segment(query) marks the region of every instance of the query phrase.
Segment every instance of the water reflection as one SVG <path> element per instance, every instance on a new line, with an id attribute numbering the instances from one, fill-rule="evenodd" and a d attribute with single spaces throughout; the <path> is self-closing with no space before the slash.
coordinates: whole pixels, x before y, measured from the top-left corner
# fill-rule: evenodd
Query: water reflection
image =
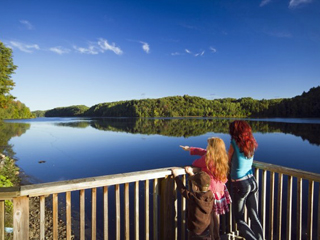
<path id="1" fill-rule="evenodd" d="M 108 131 L 123 132 L 135 134 L 143 134 L 147 135 L 156 134 L 165 136 L 184 137 L 199 136 L 211 132 L 228 134 L 228 128 L 233 119 L 205 119 L 200 118 L 192 119 L 188 118 L 160 119 L 132 118 L 105 118 L 101 119 L 93 119 L 90 121 L 64 122 L 55 124 L 58 126 L 64 126 L 78 128 L 85 128 L 89 126 L 99 130 Z M 311 144 L 320 145 L 320 140 L 319 136 L 320 130 L 320 124 L 312 123 L 304 123 L 282 122 L 247 120 L 252 127 L 253 132 L 266 133 L 278 133 L 291 134 L 302 138 L 302 140 L 307 140 Z"/>
<path id="2" fill-rule="evenodd" d="M 192 118 L 156 118 L 150 119 L 132 118 L 44 118 L 43 119 L 11 121 L 1 123 L 1 145 L 6 154 L 15 158 L 20 169 L 25 172 L 24 178 L 33 183 L 63 180 L 137 171 L 174 166 L 181 166 L 192 163 L 195 158 L 180 150 L 179 145 L 206 147 L 206 138 L 214 136 L 222 138 L 228 148 L 230 139 L 228 132 L 229 123 L 234 119 Z M 319 136 L 320 130 L 320 123 L 306 123 L 280 122 L 247 119 L 251 125 L 259 145 L 255 156 L 255 160 L 313 172 L 320 172 L 320 162 L 318 161 L 320 140 Z"/>
<path id="3" fill-rule="evenodd" d="M 15 153 L 13 150 L 13 145 L 9 144 L 9 140 L 13 137 L 17 136 L 21 136 L 23 134 L 30 128 L 30 124 L 22 123 L 17 123 L 7 124 L 4 122 L 0 121 L 0 153 L 2 153 L 10 157 L 14 157 Z"/>

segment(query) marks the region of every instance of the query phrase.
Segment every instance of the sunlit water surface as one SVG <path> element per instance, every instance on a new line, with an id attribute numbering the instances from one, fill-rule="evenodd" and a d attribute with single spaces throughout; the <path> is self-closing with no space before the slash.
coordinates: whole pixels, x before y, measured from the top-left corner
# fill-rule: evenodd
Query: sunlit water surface
<path id="1" fill-rule="evenodd" d="M 179 145 L 195 146 L 205 148 L 208 138 L 214 136 L 222 138 L 225 142 L 227 150 L 230 142 L 230 137 L 228 133 L 228 125 L 233 119 L 139 119 L 92 119 L 70 118 L 40 118 L 30 120 L 6 121 L 4 126 L 19 124 L 19 126 L 27 126 L 24 133 L 11 133 L 7 145 L 10 146 L 19 167 L 29 179 L 26 180 L 33 183 L 40 182 L 46 182 L 120 173 L 175 166 L 182 166 L 191 164 L 195 157 L 182 150 Z M 255 160 L 313 172 L 320 173 L 320 119 L 248 119 L 254 130 L 254 135 L 259 145 L 255 155 Z"/>

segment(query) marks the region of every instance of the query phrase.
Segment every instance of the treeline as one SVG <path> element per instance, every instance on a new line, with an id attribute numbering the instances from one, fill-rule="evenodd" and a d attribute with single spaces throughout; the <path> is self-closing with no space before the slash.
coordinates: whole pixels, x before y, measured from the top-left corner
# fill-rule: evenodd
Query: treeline
<path id="1" fill-rule="evenodd" d="M 76 106 L 65 107 L 55 108 L 51 110 L 44 112 L 44 116 L 47 117 L 74 117 L 81 116 L 89 109 L 87 106 L 81 105 L 74 105 Z M 38 112 L 37 114 L 39 114 Z M 41 115 L 41 112 L 40 113 Z"/>
<path id="2" fill-rule="evenodd" d="M 8 102 L 5 107 L 1 108 L 0 109 L 0 119 L 23 119 L 34 118 L 35 116 L 25 104 L 24 104 L 19 101 L 16 101 L 12 100 Z"/>
<path id="3" fill-rule="evenodd" d="M 307 93 L 303 91 L 302 95 L 292 98 L 288 99 L 284 99 L 277 104 L 269 107 L 260 112 L 259 116 L 264 117 L 303 117 L 320 118 L 320 86 L 309 89 Z"/>
<path id="4" fill-rule="evenodd" d="M 320 117 L 320 86 L 311 89 L 308 93 L 304 93 L 300 96 L 289 99 L 256 100 L 249 97 L 239 99 L 229 98 L 210 100 L 198 97 L 188 96 L 189 95 L 168 97 L 156 99 L 131 100 L 97 104 L 89 108 L 83 105 L 57 108 L 47 111 L 38 113 L 34 112 L 38 117 L 41 114 L 46 117 L 70 117 L 74 116 L 93 117 L 192 117 L 254 117 Z"/>
<path id="5" fill-rule="evenodd" d="M 122 132 L 147 135 L 160 135 L 174 137 L 187 137 L 203 135 L 209 132 L 229 134 L 229 125 L 234 119 L 214 118 L 97 118 L 89 121 L 65 122 L 60 123 L 57 125 L 61 126 L 77 128 L 85 128 L 90 126 L 99 130 L 105 131 Z M 318 135 L 320 129 L 320 125 L 311 123 L 305 124 L 282 122 L 254 121 L 247 120 L 251 126 L 254 133 L 282 133 L 291 134 L 300 137 L 304 140 L 308 140 L 312 144 L 320 145 L 320 139 Z"/>

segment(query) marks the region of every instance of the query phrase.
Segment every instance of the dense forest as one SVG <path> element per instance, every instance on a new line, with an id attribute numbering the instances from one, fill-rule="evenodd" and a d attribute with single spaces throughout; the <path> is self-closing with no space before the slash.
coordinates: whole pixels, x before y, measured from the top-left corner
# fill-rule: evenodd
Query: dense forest
<path id="1" fill-rule="evenodd" d="M 8 48 L 0 41 L 0 119 L 12 119 L 31 118 L 36 117 L 31 113 L 29 108 L 19 101 L 14 101 L 15 97 L 11 95 L 10 91 L 14 88 L 15 84 L 11 76 L 15 71 L 18 67 L 13 63 L 12 54 L 12 49 Z"/>
<path id="2" fill-rule="evenodd" d="M 10 100 L 6 105 L 6 107 L 2 108 L 0 108 L 0 119 L 25 119 L 34 118 L 35 116 L 36 115 L 32 114 L 29 108 L 24 105 L 26 104 L 24 104 L 19 101 Z"/>
<path id="3" fill-rule="evenodd" d="M 249 97 L 239 99 L 229 98 L 210 100 L 198 97 L 188 96 L 189 95 L 168 97 L 156 99 L 131 100 L 97 104 L 89 108 L 83 105 L 57 108 L 50 110 L 33 112 L 36 116 L 55 117 L 71 117 L 75 116 L 92 117 L 320 117 L 320 86 L 310 89 L 306 94 L 304 91 L 302 95 L 287 99 L 256 100 Z"/>

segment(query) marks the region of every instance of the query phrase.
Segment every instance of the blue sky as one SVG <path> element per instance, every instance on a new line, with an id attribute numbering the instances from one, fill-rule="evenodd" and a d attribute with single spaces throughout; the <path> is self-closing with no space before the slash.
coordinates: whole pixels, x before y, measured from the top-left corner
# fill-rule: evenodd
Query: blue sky
<path id="1" fill-rule="evenodd" d="M 247 97 L 258 99 L 289 98 L 320 85 L 320 2 L 313 0 L 248 0 L 244 1 L 212 0 L 183 0 L 179 1 L 155 0 L 97 0 L 85 1 L 57 0 L 53 1 L 41 0 L 1 0 L 0 17 L 0 40 L 8 47 L 13 48 L 13 59 L 18 68 L 13 76 L 16 86 L 11 93 L 32 110 L 48 110 L 56 107 L 85 104 L 89 107 L 99 103 L 125 100 L 182 95 L 186 94 L 211 99 L 230 97 L 236 98 Z"/>

